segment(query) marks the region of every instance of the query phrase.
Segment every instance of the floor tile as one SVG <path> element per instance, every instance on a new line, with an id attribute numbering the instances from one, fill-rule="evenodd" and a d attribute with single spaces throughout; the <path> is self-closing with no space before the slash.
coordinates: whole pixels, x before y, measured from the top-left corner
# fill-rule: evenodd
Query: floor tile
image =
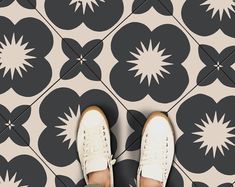
<path id="1" fill-rule="evenodd" d="M 151 8 L 144 13 L 139 12 L 133 15 L 127 20 L 114 32 L 103 41 L 103 49 L 100 54 L 96 57 L 96 61 L 102 69 L 101 79 L 103 84 L 107 86 L 119 101 L 125 105 L 130 110 L 134 109 L 142 112 L 147 115 L 155 110 L 166 111 L 182 96 L 188 93 L 194 87 L 201 84 L 201 82 L 215 67 L 206 73 L 203 70 L 205 66 L 199 56 L 199 46 L 193 41 L 189 35 L 182 30 L 180 25 L 169 15 L 164 15 L 153 8 Z M 156 59 L 157 64 L 153 59 Z"/>
<path id="2" fill-rule="evenodd" d="M 234 157 L 235 149 L 234 150 L 235 141 L 234 137 L 235 121 L 233 113 L 233 108 L 235 100 L 235 89 L 222 84 L 218 79 L 216 81 L 205 86 L 200 86 L 196 88 L 179 102 L 169 111 L 169 115 L 174 125 L 177 139 L 176 144 L 176 162 L 180 163 L 180 167 L 185 168 L 185 171 L 193 181 L 205 183 L 209 186 L 218 186 L 224 183 L 233 182 L 235 175 L 235 171 L 231 163 Z M 203 81 L 208 82 L 217 73 L 216 70 Z M 214 176 L 213 180 L 207 180 L 212 176 Z"/>
<path id="3" fill-rule="evenodd" d="M 235 31 L 232 26 L 235 20 L 235 7 L 233 1 L 229 1 L 225 3 L 219 1 L 203 0 L 196 1 L 184 0 L 176 1 L 172 0 L 171 2 L 173 6 L 172 14 L 173 14 L 175 20 L 180 23 L 182 27 L 184 27 L 185 32 L 188 32 L 194 40 L 194 41 L 200 45 L 201 51 L 201 58 L 207 62 L 204 62 L 206 66 L 212 66 L 220 63 L 223 70 L 232 80 L 235 84 L 235 72 L 234 68 L 235 48 L 234 46 L 235 42 Z M 159 0 L 163 4 L 166 9 L 168 0 L 166 2 Z M 205 54 L 211 56 L 206 58 L 205 59 Z M 235 85 L 233 83 L 233 88 Z"/>
<path id="4" fill-rule="evenodd" d="M 60 70 L 67 60 L 67 58 L 62 49 L 62 40 L 50 27 L 35 10 L 29 9 L 22 6 L 16 1 L 9 5 L 2 7 L 5 4 L 0 4 L 0 22 L 1 26 L 0 41 L 1 62 L 0 69 L 0 95 L 1 105 L 3 105 L 10 111 L 12 111 L 20 105 L 29 105 L 32 103 L 49 88 L 54 82 L 60 78 Z M 17 110 L 13 117 L 17 117 L 23 110 Z M 6 2 L 10 3 L 10 1 L 3 1 Z"/>
<path id="5" fill-rule="evenodd" d="M 133 130 L 128 124 L 126 116 L 128 115 L 126 110 L 123 106 L 116 102 L 114 98 L 109 95 L 109 92 L 100 82 L 88 80 L 81 72 L 79 75 L 71 79 L 59 81 L 50 92 L 46 94 L 25 112 L 12 124 L 16 125 L 13 127 L 48 165 L 62 180 L 70 184 L 71 180 L 77 184 L 80 180 L 82 176 L 78 159 L 76 145 L 75 143 L 79 117 L 82 111 L 89 106 L 94 105 L 100 106 L 106 114 L 111 128 L 112 136 L 112 152 L 115 158 L 128 148 L 136 139 L 130 139 L 129 136 Z M 128 119 L 133 121 L 134 116 L 130 115 Z M 140 125 L 138 129 L 142 129 Z"/>
<path id="6" fill-rule="evenodd" d="M 0 170 L 0 180 L 1 186 L 33 186 L 37 187 L 48 186 L 55 187 L 55 183 L 56 179 L 54 174 L 36 154 L 28 147 L 26 145 L 13 129 L 9 129 L 4 131 L 1 135 L 1 138 L 10 135 L 12 138 L 7 138 L 4 142 L 0 141 L 0 161 L 1 165 Z M 64 186 L 62 182 L 57 179 L 61 187 Z M 14 142 L 11 140 L 14 139 Z"/>

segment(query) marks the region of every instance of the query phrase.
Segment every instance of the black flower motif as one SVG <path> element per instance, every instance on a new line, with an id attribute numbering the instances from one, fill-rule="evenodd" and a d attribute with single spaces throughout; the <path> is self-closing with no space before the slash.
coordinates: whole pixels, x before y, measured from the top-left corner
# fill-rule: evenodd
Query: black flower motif
<path id="1" fill-rule="evenodd" d="M 84 179 L 80 180 L 76 185 L 69 177 L 63 176 L 56 176 L 55 181 L 56 187 L 62 187 L 66 186 L 71 187 L 84 187 L 86 184 Z"/>
<path id="2" fill-rule="evenodd" d="M 158 12 L 163 15 L 167 15 L 168 16 L 173 14 L 173 6 L 171 0 L 134 0 L 132 7 L 132 11 L 136 14 L 140 14 L 145 12 L 149 10 L 152 7 Z"/>
<path id="3" fill-rule="evenodd" d="M 14 130 L 17 131 L 28 144 L 30 141 L 29 135 L 27 131 L 22 125 L 27 121 L 30 116 L 31 112 L 31 108 L 27 108 L 29 107 L 27 105 L 23 105 L 16 108 L 10 113 L 7 108 L 6 108 L 2 105 L 0 105 L 0 112 L 5 118 L 6 119 L 1 118 L 0 119 L 0 132 L 3 132 L 0 137 L 0 144 L 4 142 L 7 138 L 11 138 L 12 141 L 17 144 L 21 146 L 27 146 L 23 140 L 19 137 Z M 24 111 L 26 111 L 18 118 L 17 118 L 20 114 Z M 6 123 L 5 119 L 6 120 L 8 121 Z M 4 129 L 4 133 L 3 131 Z"/>
<path id="4" fill-rule="evenodd" d="M 199 187 L 210 187 L 206 184 L 201 182 L 193 182 L 192 187 L 196 187 L 194 186 Z M 216 187 L 232 187 L 234 186 L 230 183 L 223 183 L 225 184 L 221 184 Z"/>
<path id="5" fill-rule="evenodd" d="M 198 94 L 185 101 L 180 107 L 177 113 L 177 123 L 179 127 L 184 133 L 176 142 L 176 155 L 181 164 L 188 170 L 195 173 L 201 173 L 207 171 L 213 166 L 221 173 L 229 175 L 235 174 L 235 169 L 231 163 L 235 161 L 235 117 L 233 109 L 235 105 L 235 97 L 231 96 L 224 98 L 217 103 L 213 99 L 206 95 Z"/>
<path id="6" fill-rule="evenodd" d="M 213 47 L 205 45 L 201 45 L 199 48 L 199 54 L 200 58 L 205 65 L 206 65 L 200 72 L 197 78 L 197 82 L 200 86 L 204 86 L 208 85 L 212 83 L 217 79 L 219 79 L 221 83 L 227 86 L 231 87 L 235 87 L 234 83 L 228 79 L 224 72 L 230 76 L 234 81 L 235 79 L 235 54 L 231 54 L 235 51 L 235 46 L 232 46 L 225 49 L 219 54 Z M 200 81 L 215 69 L 217 67 L 217 71 L 212 73 L 212 74 L 202 81 Z M 207 52 L 213 59 L 213 60 L 205 53 Z M 220 70 L 223 69 L 223 71 Z"/>
<path id="7" fill-rule="evenodd" d="M 108 29 L 112 27 L 119 20 L 123 13 L 123 4 L 122 0 L 59 0 L 61 1 L 55 0 L 45 0 L 45 8 L 47 15 L 52 22 L 58 27 L 62 29 L 67 29 L 65 30 L 73 29 L 83 23 L 89 28 L 95 31 L 103 31 Z M 63 14 L 60 13 L 63 12 Z"/>
<path id="8" fill-rule="evenodd" d="M 133 130 L 134 130 L 132 134 L 131 133 L 127 140 L 125 146 L 128 151 L 134 151 L 140 149 L 141 141 L 141 136 L 142 128 L 143 128 L 146 121 L 146 117 L 141 113 L 137 111 L 133 110 L 129 110 L 131 111 L 127 112 L 127 119 L 128 123 Z M 135 140 L 136 142 L 133 145 L 133 143 Z M 137 142 L 136 140 L 139 138 L 139 139 Z M 138 124 L 137 122 L 136 120 L 138 120 Z M 131 145 L 132 143 L 132 146 L 128 146 Z"/>
<path id="9" fill-rule="evenodd" d="M 48 54 L 52 47 L 53 43 L 53 38 L 51 33 L 49 29 L 40 21 L 36 19 L 32 18 L 25 18 L 21 20 L 15 25 L 7 18 L 3 17 L 0 17 L 0 29 L 1 27 L 0 37 L 0 94 L 5 92 L 11 88 L 20 95 L 27 96 L 32 96 L 37 94 L 41 91 L 47 86 L 51 79 L 52 71 L 50 65 L 44 57 Z"/>
<path id="10" fill-rule="evenodd" d="M 64 79 L 70 79 L 74 77 L 80 73 L 81 71 L 88 79 L 97 81 L 101 79 L 101 70 L 99 66 L 94 60 L 100 53 L 103 47 L 103 43 L 99 40 L 93 40 L 84 45 L 84 47 L 81 47 L 79 43 L 76 41 L 72 39 L 64 39 L 62 42 L 62 47 L 65 54 L 69 59 L 63 66 L 60 72 L 60 76 Z"/>
<path id="11" fill-rule="evenodd" d="M 186 0 L 186 1 L 183 6 L 182 11 L 182 17 L 185 23 L 189 28 L 192 31 L 197 34 L 202 36 L 206 36 L 210 35 L 214 33 L 220 29 L 227 35 L 233 37 L 235 37 L 235 27 L 233 26 L 235 23 L 235 2 L 233 1 L 226 1 L 204 0 L 200 0 L 194 1 L 190 0 Z"/>
<path id="12" fill-rule="evenodd" d="M 131 101 L 137 101 L 149 94 L 153 99 L 159 102 L 166 103 L 173 101 L 179 97 L 183 93 L 187 86 L 189 80 L 187 72 L 181 64 L 188 56 L 190 48 L 188 39 L 180 29 L 173 25 L 165 24 L 167 25 L 162 25 L 151 31 L 144 24 L 138 23 L 130 23 L 119 30 L 114 37 L 112 41 L 112 50 L 113 54 L 118 61 L 113 68 L 110 74 L 110 81 L 113 88 L 122 98 Z"/>
<path id="13" fill-rule="evenodd" d="M 77 93 L 70 89 L 66 88 L 60 88 L 51 92 L 42 102 L 40 106 L 40 114 L 42 121 L 46 126 L 45 130 L 41 134 L 39 138 L 39 149 L 41 153 L 46 159 L 49 162 L 57 166 L 65 166 L 70 164 L 78 159 L 76 144 L 76 137 L 78 122 L 81 112 L 89 106 L 94 105 L 100 106 L 103 109 L 107 116 L 111 128 L 116 123 L 118 116 L 118 112 L 117 105 L 109 95 L 103 91 L 99 90 L 90 90 L 86 92 L 81 96 L 77 95 Z M 117 148 L 116 138 L 111 132 L 112 153 L 114 154 Z"/>
<path id="14" fill-rule="evenodd" d="M 9 5 L 15 1 L 16 1 L 23 7 L 29 9 L 34 9 L 36 6 L 36 0 L 1 0 L 0 3 L 0 8 L 3 7 L 9 6 Z"/>
<path id="15" fill-rule="evenodd" d="M 0 185 L 3 186 L 9 187 L 10 186 L 16 186 L 27 187 L 25 186 L 41 187 L 46 185 L 47 177 L 47 176 L 44 169 L 40 163 L 35 159 L 32 157 L 28 155 L 21 155 L 14 158 L 8 162 L 5 158 L 0 155 L 0 161 L 1 165 L 0 170 Z"/>

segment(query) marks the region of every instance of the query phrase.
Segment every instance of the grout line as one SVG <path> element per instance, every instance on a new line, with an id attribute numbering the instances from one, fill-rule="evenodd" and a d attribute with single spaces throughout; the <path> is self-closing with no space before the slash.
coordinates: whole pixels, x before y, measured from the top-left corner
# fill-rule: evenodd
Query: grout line
<path id="1" fill-rule="evenodd" d="M 196 43 L 200 46 L 198 47 L 203 50 L 214 63 L 216 66 L 217 64 L 217 63 L 214 59 L 200 44 L 192 35 L 185 27 L 170 11 L 165 5 L 165 4 L 160 1 L 162 0 L 158 0 L 160 3 L 165 9 L 174 19 L 187 33 L 195 42 Z M 223 60 L 220 64 L 223 64 L 231 55 L 235 53 L 235 50 L 232 52 L 225 58 Z M 229 77 L 231 76 L 228 76 L 226 72 L 222 70 L 222 67 L 221 69 L 222 71 L 232 82 L 233 83 L 235 84 L 235 82 Z"/>
<path id="2" fill-rule="evenodd" d="M 115 159 L 117 159 L 122 155 L 134 144 L 141 139 L 141 136 L 137 138 L 129 145 L 128 146 L 128 147 L 123 150 Z"/>
<path id="3" fill-rule="evenodd" d="M 21 135 L 21 134 L 17 132 L 13 126 L 12 128 L 14 131 L 22 140 L 31 150 L 32 152 L 33 150 L 33 152 L 41 161 L 41 163 L 42 161 L 45 165 L 55 176 L 65 187 L 67 187 L 65 184 L 56 174 L 47 164 L 38 154 L 29 144 Z"/>
<path id="4" fill-rule="evenodd" d="M 185 174 L 185 177 L 186 175 L 193 184 L 194 184 L 194 182 L 188 175 L 179 165 L 176 161 L 174 161 L 175 165 Z"/>
<path id="5" fill-rule="evenodd" d="M 215 71 L 216 71 L 217 68 L 216 67 L 212 70 L 201 80 L 192 88 L 180 99 L 166 112 L 168 113 L 176 106 L 188 95 L 202 82 L 206 79 Z"/>
<path id="6" fill-rule="evenodd" d="M 4 117 L 6 116 L 3 116 L 0 112 L 0 117 L 6 121 L 7 124 L 8 120 Z M 1 134 L 1 133 L 0 132 L 0 134 Z"/>
<path id="7" fill-rule="evenodd" d="M 2 133 L 3 135 L 3 132 L 9 127 L 9 123 L 8 126 L 7 124 L 1 132 L 0 133 L 0 137 Z"/>

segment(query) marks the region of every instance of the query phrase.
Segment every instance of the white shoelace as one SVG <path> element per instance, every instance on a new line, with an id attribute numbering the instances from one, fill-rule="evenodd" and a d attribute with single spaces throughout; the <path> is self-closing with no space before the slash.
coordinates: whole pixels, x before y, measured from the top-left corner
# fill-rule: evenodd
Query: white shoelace
<path id="1" fill-rule="evenodd" d="M 84 142 L 83 146 L 84 150 L 84 157 L 87 158 L 88 156 L 91 157 L 95 157 L 98 155 L 108 155 L 109 151 L 108 144 L 106 136 L 105 127 L 102 126 L 101 128 L 89 128 L 88 130 L 84 130 L 83 133 Z"/>
<path id="2" fill-rule="evenodd" d="M 159 148 L 158 150 L 157 147 L 150 146 L 152 145 L 148 143 L 148 134 L 146 134 L 146 135 L 143 147 L 144 149 L 143 154 L 141 160 L 141 167 L 144 165 L 152 164 L 158 162 L 159 158 L 160 159 L 160 163 L 163 175 L 163 181 L 166 181 L 168 172 L 168 160 L 167 162 L 168 156 L 168 137 L 166 137 L 164 142 L 160 141 L 158 142 L 163 142 L 158 146 L 161 146 L 162 152 L 162 153 L 159 152 Z"/>

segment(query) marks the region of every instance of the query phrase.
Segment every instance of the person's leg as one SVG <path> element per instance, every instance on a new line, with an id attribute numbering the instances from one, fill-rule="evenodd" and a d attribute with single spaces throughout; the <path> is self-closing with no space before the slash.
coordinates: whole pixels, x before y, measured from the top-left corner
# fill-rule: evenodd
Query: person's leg
<path id="1" fill-rule="evenodd" d="M 84 187 L 104 187 L 102 185 L 96 184 L 89 184 Z"/>
<path id="2" fill-rule="evenodd" d="M 102 110 L 96 106 L 92 106 L 87 108 L 82 114 L 80 118 L 77 137 L 77 147 L 81 165 L 85 180 L 86 184 L 93 185 L 100 185 L 103 187 L 113 187 L 113 171 L 112 166 L 115 162 L 115 160 L 112 160 L 110 138 L 110 134 L 107 120 Z"/>
<path id="3" fill-rule="evenodd" d="M 164 114 L 160 112 L 155 112 L 150 115 L 145 124 L 143 130 L 142 134 L 141 149 L 140 162 L 137 175 L 137 187 L 165 187 L 170 170 L 173 161 L 174 151 L 174 137 L 172 127 L 169 118 Z"/>
<path id="4" fill-rule="evenodd" d="M 89 173 L 88 176 L 88 183 L 91 184 L 99 184 L 103 187 L 109 187 L 110 185 L 110 172 L 108 168 L 106 169 L 101 171 L 97 171 Z"/>

